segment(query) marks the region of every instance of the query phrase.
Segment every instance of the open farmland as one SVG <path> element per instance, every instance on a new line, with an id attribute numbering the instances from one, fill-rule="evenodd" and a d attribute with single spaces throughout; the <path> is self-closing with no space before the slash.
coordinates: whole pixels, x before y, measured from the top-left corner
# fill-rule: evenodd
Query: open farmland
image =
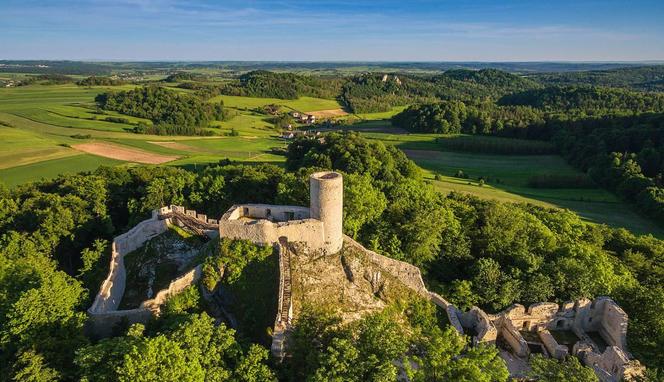
<path id="1" fill-rule="evenodd" d="M 103 91 L 132 89 L 132 85 L 89 88 L 68 84 L 47 86 L 39 85 L 0 89 L 0 168 L 1 182 L 11 186 L 29 181 L 53 177 L 63 173 L 94 169 L 100 165 L 117 165 L 123 163 L 162 163 L 169 162 L 174 165 L 205 163 L 213 163 L 226 158 L 242 161 L 263 160 L 273 162 L 283 161 L 283 157 L 270 154 L 272 147 L 284 147 L 284 141 L 276 138 L 278 132 L 267 120 L 267 116 L 250 111 L 242 111 L 229 121 L 215 121 L 211 130 L 219 135 L 210 137 L 162 136 L 135 134 L 129 131 L 137 123 L 152 124 L 148 120 L 105 110 L 101 115 L 94 105 L 94 97 Z M 336 101 L 309 98 L 302 100 L 267 100 L 267 104 L 278 101 L 306 109 L 339 107 Z M 106 117 L 118 117 L 127 120 L 129 124 L 105 121 Z M 265 105 L 266 99 L 254 99 L 248 104 Z M 223 136 L 233 132 L 240 136 Z M 234 100 L 236 106 L 241 105 L 238 100 Z"/>
<path id="2" fill-rule="evenodd" d="M 143 150 L 125 147 L 105 142 L 91 142 L 89 143 L 84 143 L 72 146 L 75 149 L 86 153 L 108 158 L 124 161 L 148 164 L 160 164 L 172 161 L 179 158 L 176 156 L 167 156 L 148 152 Z"/>

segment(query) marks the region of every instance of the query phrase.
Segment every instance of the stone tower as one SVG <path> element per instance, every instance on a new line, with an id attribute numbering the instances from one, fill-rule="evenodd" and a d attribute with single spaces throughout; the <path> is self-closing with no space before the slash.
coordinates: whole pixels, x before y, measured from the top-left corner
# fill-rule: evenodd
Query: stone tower
<path id="1" fill-rule="evenodd" d="M 326 250 L 330 253 L 336 253 L 342 248 L 343 240 L 343 179 L 341 174 L 336 172 L 318 172 L 311 175 L 310 180 L 310 214 L 311 218 L 323 221 Z"/>

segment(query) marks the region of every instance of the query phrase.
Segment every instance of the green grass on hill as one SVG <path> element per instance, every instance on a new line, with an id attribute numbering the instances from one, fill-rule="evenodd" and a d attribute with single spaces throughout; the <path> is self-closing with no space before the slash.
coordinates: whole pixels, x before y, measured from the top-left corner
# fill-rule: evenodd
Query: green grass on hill
<path id="1" fill-rule="evenodd" d="M 304 112 L 335 109 L 341 108 L 341 105 L 335 100 L 307 97 L 301 97 L 295 100 L 288 100 L 273 98 L 266 98 L 248 97 L 221 95 L 211 99 L 210 102 L 223 100 L 225 106 L 241 109 L 252 109 L 271 104 L 281 105 L 289 109 Z"/>
<path id="2" fill-rule="evenodd" d="M 78 154 L 77 152 L 69 148 L 59 145 L 57 141 L 35 133 L 17 128 L 0 126 L 0 169 L 24 165 L 45 160 L 60 158 Z"/>
<path id="3" fill-rule="evenodd" d="M 60 174 L 66 174 L 87 171 L 92 171 L 103 165 L 110 166 L 115 166 L 124 162 L 87 154 L 82 154 L 63 158 L 49 160 L 31 164 L 4 169 L 0 170 L 0 181 L 6 185 L 12 187 L 20 184 L 43 179 L 50 179 L 55 177 Z"/>
<path id="4" fill-rule="evenodd" d="M 616 227 L 624 227 L 636 233 L 651 233 L 659 237 L 664 237 L 664 229 L 657 226 L 651 221 L 638 215 L 631 206 L 623 202 L 610 192 L 600 188 L 566 189 L 545 189 L 528 187 L 528 181 L 532 176 L 548 174 L 561 175 L 577 175 L 582 174 L 566 163 L 562 157 L 555 155 L 502 155 L 449 151 L 435 139 L 450 139 L 444 135 L 411 134 L 391 134 L 371 133 L 370 137 L 401 148 L 425 171 L 425 175 L 439 191 L 447 193 L 453 191 L 471 194 L 481 198 L 497 200 L 505 202 L 526 202 L 545 207 L 570 209 L 589 222 L 605 224 Z M 460 169 L 470 179 L 463 179 L 454 177 Z M 484 141 L 492 137 L 477 137 L 476 139 Z M 484 178 L 485 184 L 480 186 L 479 178 Z"/>

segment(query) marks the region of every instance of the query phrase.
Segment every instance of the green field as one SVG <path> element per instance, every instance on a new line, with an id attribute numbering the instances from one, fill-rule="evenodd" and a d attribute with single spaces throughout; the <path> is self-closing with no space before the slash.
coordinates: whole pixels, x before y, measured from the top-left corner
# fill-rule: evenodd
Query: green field
<path id="1" fill-rule="evenodd" d="M 452 191 L 470 194 L 483 198 L 509 202 L 525 202 L 545 207 L 570 209 L 589 222 L 605 224 L 616 227 L 625 227 L 637 233 L 651 233 L 664 238 L 664 229 L 657 226 L 651 221 L 638 215 L 634 210 L 611 193 L 601 188 L 557 189 L 537 188 L 528 187 L 528 180 L 533 176 L 550 174 L 555 175 L 580 175 L 581 173 L 566 163 L 563 158 L 557 155 L 496 155 L 449 151 L 445 149 L 445 144 L 437 143 L 435 139 L 453 139 L 453 136 L 426 134 L 403 134 L 369 133 L 371 138 L 399 147 L 424 170 L 425 175 L 439 191 L 447 193 Z M 454 177 L 460 169 L 469 179 Z M 501 139 L 488 137 L 469 137 L 476 140 Z M 484 179 L 484 184 L 480 185 L 479 178 Z"/>
<path id="2" fill-rule="evenodd" d="M 7 186 L 13 186 L 32 181 L 43 179 L 49 179 L 60 174 L 76 173 L 86 171 L 92 171 L 103 165 L 110 166 L 115 166 L 124 162 L 92 155 L 81 154 L 69 157 L 44 161 L 0 170 L 0 180 Z"/>
<path id="3" fill-rule="evenodd" d="M 294 100 L 287 100 L 272 98 L 260 98 L 222 95 L 213 98 L 211 102 L 223 100 L 225 106 L 241 109 L 252 109 L 271 104 L 281 105 L 289 109 L 304 112 L 335 109 L 341 108 L 341 105 L 335 100 L 324 99 L 308 97 L 304 97 Z"/>

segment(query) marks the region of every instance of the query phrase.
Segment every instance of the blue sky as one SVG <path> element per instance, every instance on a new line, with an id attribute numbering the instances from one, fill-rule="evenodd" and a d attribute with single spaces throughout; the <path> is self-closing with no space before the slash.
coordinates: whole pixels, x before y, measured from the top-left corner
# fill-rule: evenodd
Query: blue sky
<path id="1" fill-rule="evenodd" d="M 278 1 L 102 0 L 82 1 L 60 0 L 43 1 L 23 0 L 0 0 L 0 59 L 188 60 L 383 61 L 613 61 L 664 60 L 664 0 L 622 1 L 603 0 L 461 1 L 444 0 L 386 1 L 346 0 Z"/>

